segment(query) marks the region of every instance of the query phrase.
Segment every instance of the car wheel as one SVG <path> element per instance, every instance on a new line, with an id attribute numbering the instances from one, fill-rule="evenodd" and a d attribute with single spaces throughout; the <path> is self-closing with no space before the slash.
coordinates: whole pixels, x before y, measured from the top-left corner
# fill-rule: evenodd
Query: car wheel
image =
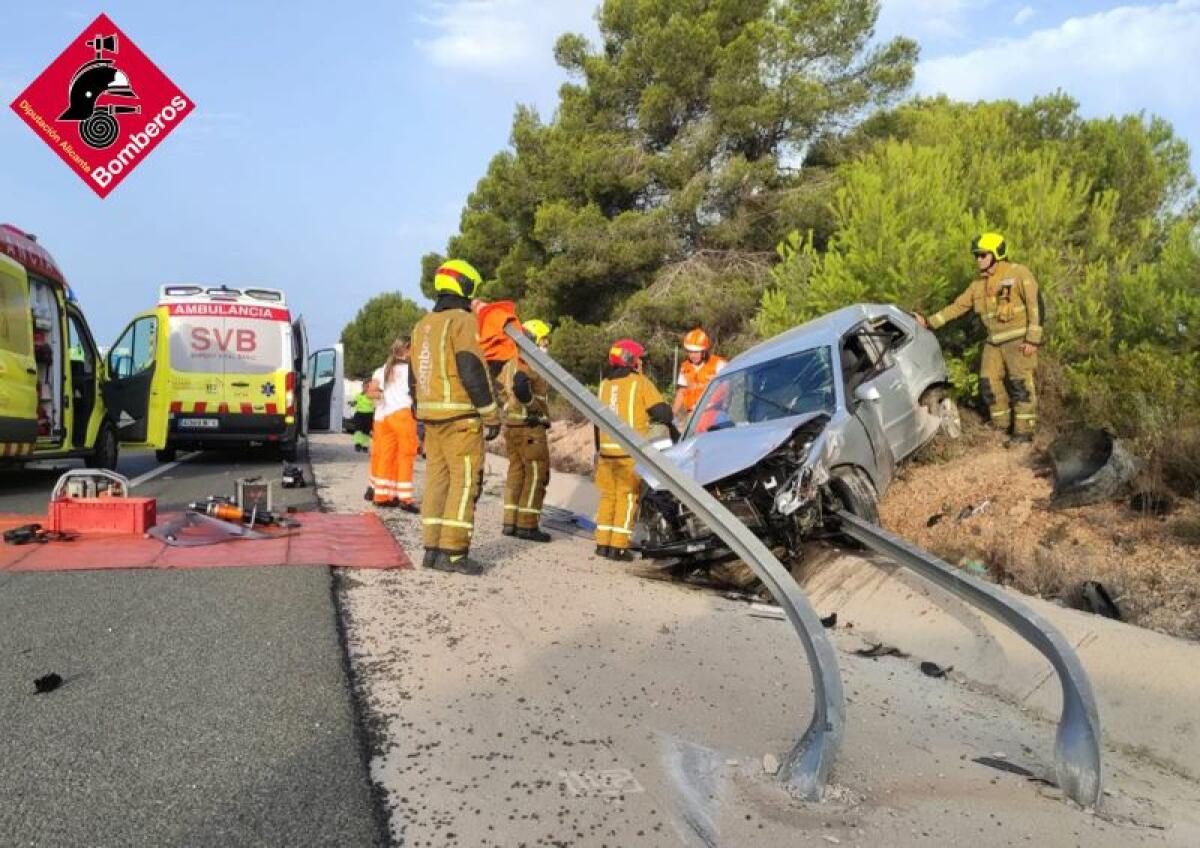
<path id="1" fill-rule="evenodd" d="M 92 453 L 85 460 L 86 467 L 116 471 L 119 458 L 119 441 L 114 427 L 110 423 L 101 424 Z"/>
<path id="2" fill-rule="evenodd" d="M 832 472 L 829 487 L 840 507 L 873 524 L 879 524 L 878 503 L 874 487 L 862 472 L 852 468 L 839 468 Z"/>
<path id="3" fill-rule="evenodd" d="M 166 448 L 164 449 L 156 450 L 155 454 L 156 460 L 160 463 L 170 463 L 176 461 L 177 455 L 177 448 Z"/>
<path id="4" fill-rule="evenodd" d="M 945 388 L 936 386 L 928 389 L 921 397 L 920 402 L 927 412 L 939 421 L 938 431 L 951 439 L 958 439 L 962 433 L 962 425 L 960 413 L 956 403 Z"/>

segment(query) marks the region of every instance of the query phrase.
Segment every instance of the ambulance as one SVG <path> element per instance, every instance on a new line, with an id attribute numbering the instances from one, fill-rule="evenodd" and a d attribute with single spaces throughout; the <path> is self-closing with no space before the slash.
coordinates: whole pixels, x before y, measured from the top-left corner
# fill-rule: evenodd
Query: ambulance
<path id="1" fill-rule="evenodd" d="M 10 464 L 45 459 L 82 458 L 88 466 L 115 470 L 118 461 L 119 439 L 116 424 L 108 413 L 102 396 L 103 358 L 79 306 L 54 258 L 31 235 L 9 224 L 0 224 L 0 461 Z"/>
<path id="2" fill-rule="evenodd" d="M 273 447 L 283 459 L 294 462 L 301 439 L 307 432 L 309 386 L 305 383 L 309 360 L 325 362 L 330 351 L 309 354 L 303 319 L 293 321 L 283 291 L 274 288 L 182 284 L 162 286 L 157 306 L 134 317 L 108 353 L 109 382 L 105 385 L 105 400 L 118 427 L 121 443 L 155 448 L 159 462 L 174 461 L 179 450 L 262 446 Z"/>

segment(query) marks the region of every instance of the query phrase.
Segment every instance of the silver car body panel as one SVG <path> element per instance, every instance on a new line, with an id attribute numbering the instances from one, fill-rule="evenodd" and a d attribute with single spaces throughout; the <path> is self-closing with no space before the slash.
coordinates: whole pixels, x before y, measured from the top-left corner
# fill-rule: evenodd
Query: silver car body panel
<path id="1" fill-rule="evenodd" d="M 860 304 L 840 309 L 765 341 L 732 359 L 717 380 L 794 353 L 825 346 L 832 349 L 835 378 L 836 407 L 826 427 L 833 449 L 826 458 L 831 468 L 853 465 L 866 473 L 880 496 L 893 479 L 896 464 L 935 436 L 940 422 L 918 402 L 928 387 L 948 383 L 947 369 L 936 338 L 907 313 L 892 305 Z M 749 468 L 783 444 L 793 432 L 817 415 L 807 413 L 691 435 L 664 452 L 687 474 L 704 486 Z M 846 375 L 842 372 L 841 347 L 848 335 L 871 329 L 885 320 L 906 335 L 900 343 L 884 353 L 880 371 L 860 385 L 879 392 L 879 400 L 861 401 L 846 395 Z M 652 488 L 662 488 L 651 473 L 639 466 L 639 472 Z M 706 403 L 703 397 L 696 410 Z"/>

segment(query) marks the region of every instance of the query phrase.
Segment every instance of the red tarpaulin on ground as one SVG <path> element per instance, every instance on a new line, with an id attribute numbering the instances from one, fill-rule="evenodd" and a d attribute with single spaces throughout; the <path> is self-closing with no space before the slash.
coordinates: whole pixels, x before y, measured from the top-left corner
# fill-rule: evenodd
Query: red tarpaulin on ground
<path id="1" fill-rule="evenodd" d="M 81 536 L 73 540 L 21 545 L 0 544 L 0 572 L 58 571 L 132 568 L 164 569 L 251 566 L 293 566 L 316 565 L 368 569 L 412 569 L 411 560 L 375 513 L 341 514 L 312 512 L 289 515 L 301 524 L 290 534 L 267 540 L 238 540 L 200 547 L 171 547 L 156 539 L 139 536 Z M 30 523 L 49 524 L 44 516 L 0 515 L 0 531 Z M 165 524 L 174 517 L 170 514 L 159 515 L 158 524 Z"/>

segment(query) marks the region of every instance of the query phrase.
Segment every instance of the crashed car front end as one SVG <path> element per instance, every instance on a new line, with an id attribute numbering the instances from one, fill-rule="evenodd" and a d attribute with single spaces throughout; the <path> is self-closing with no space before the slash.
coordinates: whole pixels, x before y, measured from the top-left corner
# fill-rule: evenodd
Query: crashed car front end
<path id="1" fill-rule="evenodd" d="M 702 443 L 695 439 L 676 446 L 667 452 L 727 508 L 740 521 L 771 546 L 789 552 L 799 549 L 803 539 L 821 531 L 831 466 L 836 457 L 840 439 L 837 432 L 829 429 L 830 414 L 819 413 L 773 421 L 760 425 L 710 434 Z M 697 517 L 648 476 L 633 544 L 649 559 L 685 558 L 697 561 L 716 561 L 730 556 L 723 542 Z"/>

